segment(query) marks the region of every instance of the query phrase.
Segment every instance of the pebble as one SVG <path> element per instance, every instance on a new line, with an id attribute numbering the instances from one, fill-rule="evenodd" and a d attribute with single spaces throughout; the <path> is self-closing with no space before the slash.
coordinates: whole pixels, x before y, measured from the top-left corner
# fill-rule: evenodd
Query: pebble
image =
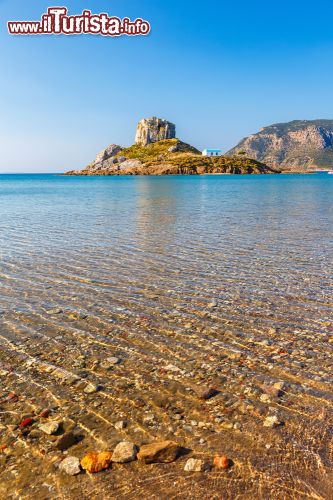
<path id="1" fill-rule="evenodd" d="M 285 382 L 281 381 L 282 382 L 277 382 L 273 384 L 273 387 L 278 390 L 280 391 L 284 391 L 286 389 L 286 385 Z"/>
<path id="2" fill-rule="evenodd" d="M 68 315 L 68 316 L 70 319 L 77 320 L 83 320 L 87 319 L 87 315 L 85 313 L 77 312 L 73 312 Z"/>
<path id="3" fill-rule="evenodd" d="M 101 366 L 104 369 L 108 370 L 112 368 L 121 362 L 121 359 L 117 357 L 109 357 L 102 361 Z"/>
<path id="4" fill-rule="evenodd" d="M 59 314 L 63 313 L 63 310 L 59 308 L 54 308 L 56 309 L 50 309 L 45 312 L 49 315 L 51 315 Z"/>
<path id="5" fill-rule="evenodd" d="M 261 395 L 268 397 L 268 401 L 269 401 L 269 397 L 267 396 L 278 397 L 279 397 L 283 395 L 283 392 L 280 387 L 282 385 L 283 387 L 283 383 L 277 383 L 273 385 L 263 385 L 262 388 L 265 394 Z M 261 401 L 265 401 L 261 398 L 260 397 Z"/>
<path id="6" fill-rule="evenodd" d="M 69 475 L 74 476 L 80 473 L 81 471 L 80 466 L 80 462 L 78 458 L 73 456 L 69 456 L 63 460 L 59 465 L 59 469 Z"/>
<path id="7" fill-rule="evenodd" d="M 209 387 L 194 387 L 194 390 L 197 395 L 200 399 L 206 400 L 210 399 L 218 394 L 218 392 L 216 389 Z"/>
<path id="8" fill-rule="evenodd" d="M 90 394 L 94 393 L 98 391 L 98 387 L 94 384 L 90 383 L 84 388 L 84 392 L 87 394 Z"/>
<path id="9" fill-rule="evenodd" d="M 121 358 L 115 357 L 109 357 L 105 360 L 114 365 L 115 365 L 119 364 L 121 360 L 119 359 Z"/>
<path id="10" fill-rule="evenodd" d="M 43 432 L 48 435 L 52 435 L 56 433 L 59 429 L 60 424 L 59 422 L 51 421 L 52 422 L 48 422 L 39 426 L 39 429 Z"/>
<path id="11" fill-rule="evenodd" d="M 50 409 L 46 408 L 44 409 L 43 409 L 39 415 L 39 417 L 43 418 L 47 418 L 48 417 L 50 413 Z"/>
<path id="12" fill-rule="evenodd" d="M 109 468 L 111 464 L 112 456 L 112 452 L 89 452 L 81 461 L 81 467 L 91 473 L 97 473 Z"/>
<path id="13" fill-rule="evenodd" d="M 218 302 L 215 300 L 214 300 L 210 303 L 209 303 L 207 307 L 210 309 L 215 308 L 218 306 Z"/>
<path id="14" fill-rule="evenodd" d="M 226 421 L 221 423 L 221 427 L 224 429 L 231 429 L 235 426 L 234 425 L 232 422 L 228 422 Z"/>
<path id="15" fill-rule="evenodd" d="M 132 443 L 127 441 L 123 441 L 118 444 L 115 448 L 113 452 L 112 459 L 113 462 L 122 463 L 127 463 L 135 460 L 136 459 L 137 451 L 137 447 Z"/>
<path id="16" fill-rule="evenodd" d="M 199 459 L 189 458 L 191 459 L 188 459 L 184 467 L 184 471 L 193 472 L 201 472 L 210 470 L 210 466 L 206 461 Z"/>
<path id="17" fill-rule="evenodd" d="M 118 430 L 122 430 L 126 428 L 127 426 L 127 422 L 125 421 L 119 421 L 115 423 L 114 427 Z"/>
<path id="18" fill-rule="evenodd" d="M 161 442 L 157 442 L 142 446 L 137 456 L 138 459 L 143 461 L 148 464 L 153 463 L 169 463 L 175 461 L 178 457 L 181 451 L 181 447 L 176 443 L 172 441 L 163 441 Z"/>
<path id="19" fill-rule="evenodd" d="M 166 367 L 165 365 L 165 370 L 175 372 L 181 372 L 182 370 L 178 367 L 174 365 L 170 364 L 169 363 Z"/>
<path id="20" fill-rule="evenodd" d="M 20 428 L 24 428 L 32 425 L 34 421 L 33 421 L 32 417 L 28 417 L 24 419 L 19 425 Z"/>
<path id="21" fill-rule="evenodd" d="M 278 416 L 267 416 L 263 423 L 264 427 L 274 428 L 280 425 L 281 425 L 281 423 L 277 417 Z"/>
<path id="22" fill-rule="evenodd" d="M 42 435 L 42 431 L 41 433 L 40 429 L 32 429 L 29 434 L 29 439 L 40 439 Z"/>
<path id="23" fill-rule="evenodd" d="M 215 468 L 220 469 L 227 470 L 230 466 L 230 461 L 227 456 L 221 455 L 223 456 L 215 456 L 213 463 Z"/>

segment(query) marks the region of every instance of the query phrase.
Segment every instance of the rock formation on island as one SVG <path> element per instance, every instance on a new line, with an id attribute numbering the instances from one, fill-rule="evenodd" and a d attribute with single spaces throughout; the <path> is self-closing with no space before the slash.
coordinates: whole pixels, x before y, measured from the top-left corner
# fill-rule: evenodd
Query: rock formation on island
<path id="1" fill-rule="evenodd" d="M 239 142 L 239 144 L 228 152 L 227 155 L 232 155 L 244 152 L 248 156 L 262 162 L 272 167 L 293 171 L 326 168 L 333 168 L 333 120 L 315 120 L 311 121 L 303 120 L 296 120 L 286 123 L 276 124 L 262 128 L 258 133 L 251 135 Z"/>
<path id="2" fill-rule="evenodd" d="M 117 164 L 119 160 L 116 156 L 122 151 L 122 147 L 115 144 L 111 144 L 105 149 L 98 153 L 95 159 L 87 168 L 91 169 L 91 171 L 95 171 L 97 172 L 104 169 L 109 168 L 113 168 Z"/>
<path id="3" fill-rule="evenodd" d="M 138 123 L 135 138 L 135 144 L 142 146 L 146 146 L 149 144 L 164 140 L 170 139 L 174 139 L 176 136 L 176 128 L 174 124 L 170 122 L 156 117 L 151 117 L 153 118 L 143 119 Z"/>
<path id="4" fill-rule="evenodd" d="M 226 173 L 234 174 L 269 173 L 275 173 L 276 171 L 260 162 L 239 154 L 231 158 L 226 156 L 212 157 L 204 157 L 199 150 L 190 145 L 183 142 L 175 137 L 175 125 L 165 120 L 154 117 L 148 119 L 144 119 L 139 122 L 136 133 L 135 144 L 129 147 L 125 148 L 115 144 L 110 145 L 96 156 L 95 160 L 82 170 L 70 171 L 66 175 L 152 175 L 185 174 Z"/>

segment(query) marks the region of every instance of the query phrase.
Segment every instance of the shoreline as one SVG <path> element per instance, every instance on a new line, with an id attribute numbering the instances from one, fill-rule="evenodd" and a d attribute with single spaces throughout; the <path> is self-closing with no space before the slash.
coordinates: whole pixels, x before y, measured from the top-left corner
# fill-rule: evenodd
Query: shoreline
<path id="1" fill-rule="evenodd" d="M 240 177 L 245 175 L 258 176 L 263 176 L 286 175 L 295 174 L 299 175 L 324 173 L 329 171 L 322 172 L 310 171 L 282 171 L 278 172 L 258 173 L 202 173 L 188 174 L 184 173 L 178 174 L 174 173 L 168 174 L 150 174 L 146 173 L 138 174 L 125 173 L 101 174 L 89 174 L 79 173 L 75 174 L 65 173 L 60 173 L 56 175 L 66 177 L 146 177 L 159 177 L 182 176 L 190 177 L 193 176 L 227 176 Z"/>

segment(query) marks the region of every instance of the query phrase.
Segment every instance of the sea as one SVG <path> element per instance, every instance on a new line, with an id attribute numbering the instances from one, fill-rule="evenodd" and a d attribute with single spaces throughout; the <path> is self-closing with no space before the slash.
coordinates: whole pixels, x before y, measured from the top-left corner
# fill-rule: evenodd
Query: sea
<path id="1" fill-rule="evenodd" d="M 273 314 L 275 324 L 286 324 L 302 328 L 313 328 L 314 334 L 320 334 L 320 323 L 329 317 L 329 307 L 332 303 L 333 209 L 333 176 L 316 174 L 134 177 L 71 177 L 49 174 L 0 175 L 0 309 L 12 313 L 15 329 L 23 327 L 25 314 L 40 313 L 41 323 L 44 311 L 55 308 L 69 310 L 78 304 L 83 313 L 104 319 L 120 308 L 127 311 L 129 315 L 152 314 L 158 322 L 160 313 L 167 310 L 171 315 L 177 304 L 187 304 L 192 316 L 201 313 L 199 304 L 215 301 L 224 304 L 222 315 L 241 316 L 244 323 L 255 316 L 263 325 L 269 324 Z M 151 293 L 158 299 L 149 299 Z"/>
<path id="2" fill-rule="evenodd" d="M 170 176 L 162 177 L 71 177 L 56 175 L 0 175 L 0 442 L 4 451 L 0 471 L 0 497 L 12 498 L 13 491 L 28 498 L 32 490 L 38 498 L 173 498 L 185 489 L 191 498 L 220 498 L 223 490 L 229 498 L 276 498 L 332 498 L 332 451 L 330 446 L 333 424 L 332 332 L 333 175 L 318 174 Z M 171 439 L 196 457 L 205 458 L 210 465 L 216 455 L 226 457 L 231 470 L 194 473 L 184 472 L 186 455 L 175 462 L 157 465 L 117 464 L 94 480 L 83 472 L 77 481 L 60 472 L 56 465 L 65 456 L 54 447 L 67 436 L 68 456 L 82 459 L 88 452 L 112 450 L 123 439 L 138 446 Z M 45 435 L 41 429 L 43 421 L 61 424 L 56 436 Z"/>

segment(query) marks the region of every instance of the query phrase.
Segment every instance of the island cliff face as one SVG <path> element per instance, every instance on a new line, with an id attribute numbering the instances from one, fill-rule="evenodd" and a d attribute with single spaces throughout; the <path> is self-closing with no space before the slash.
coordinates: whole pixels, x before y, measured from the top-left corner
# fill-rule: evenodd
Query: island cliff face
<path id="1" fill-rule="evenodd" d="M 142 146 L 146 146 L 149 144 L 164 140 L 170 139 L 174 139 L 176 136 L 176 128 L 174 124 L 165 120 L 155 117 L 146 119 L 142 119 L 139 123 L 137 127 L 135 139 L 135 144 Z"/>
<path id="2" fill-rule="evenodd" d="M 233 155 L 242 152 L 249 156 L 270 166 L 292 171 L 303 170 L 309 170 L 319 168 L 331 168 L 333 165 L 333 120 L 323 120 L 305 121 L 297 120 L 292 122 L 276 124 L 262 128 L 259 132 L 244 139 L 235 147 L 228 152 L 227 155 Z"/>
<path id="3" fill-rule="evenodd" d="M 239 155 L 230 158 L 226 156 L 212 157 L 203 157 L 200 151 L 190 145 L 183 142 L 175 137 L 175 125 L 167 121 L 155 117 L 144 119 L 139 122 L 136 133 L 135 144 L 127 148 L 114 144 L 110 145 L 96 156 L 95 160 L 82 170 L 68 172 L 67 175 L 159 175 L 182 174 L 228 173 L 232 174 L 277 173 L 273 169 L 256 160 Z"/>

